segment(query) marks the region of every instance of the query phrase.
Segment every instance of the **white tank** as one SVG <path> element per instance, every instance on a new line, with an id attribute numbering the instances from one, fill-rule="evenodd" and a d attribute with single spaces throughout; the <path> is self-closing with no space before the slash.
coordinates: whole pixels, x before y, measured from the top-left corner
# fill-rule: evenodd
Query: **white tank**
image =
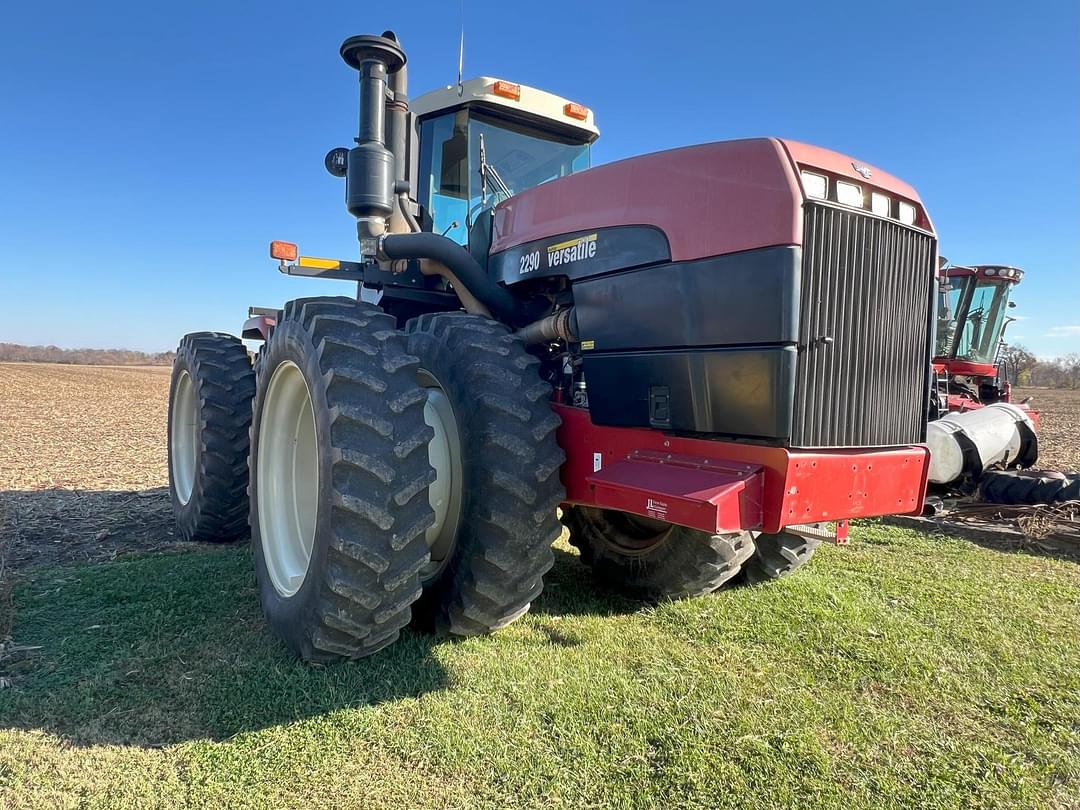
<path id="1" fill-rule="evenodd" d="M 997 464 L 1004 466 L 1031 466 L 1037 457 L 1037 439 L 1031 419 L 1023 409 L 1011 404 L 996 403 L 974 410 L 949 414 L 928 424 L 927 441 L 931 455 L 929 478 L 931 483 L 948 484 L 968 474 L 977 478 L 988 468 Z"/>

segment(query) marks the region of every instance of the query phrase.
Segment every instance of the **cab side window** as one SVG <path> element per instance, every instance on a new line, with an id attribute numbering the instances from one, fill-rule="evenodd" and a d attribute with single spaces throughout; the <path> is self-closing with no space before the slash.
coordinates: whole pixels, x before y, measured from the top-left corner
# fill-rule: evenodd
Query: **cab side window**
<path id="1" fill-rule="evenodd" d="M 469 239 L 466 223 L 469 203 L 468 138 L 468 112 L 464 109 L 425 120 L 421 124 L 421 148 L 419 162 L 419 201 L 431 219 L 433 232 L 445 235 L 459 244 L 465 245 Z"/>

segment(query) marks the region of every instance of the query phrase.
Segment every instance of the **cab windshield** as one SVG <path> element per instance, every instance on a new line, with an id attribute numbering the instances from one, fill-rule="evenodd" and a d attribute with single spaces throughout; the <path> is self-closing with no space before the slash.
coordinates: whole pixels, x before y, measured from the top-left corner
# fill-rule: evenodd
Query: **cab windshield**
<path id="1" fill-rule="evenodd" d="M 465 108 L 421 121 L 418 201 L 423 207 L 432 232 L 444 234 L 460 244 L 467 244 L 469 231 L 479 214 L 518 192 L 590 168 L 590 145 Z"/>
<path id="2" fill-rule="evenodd" d="M 996 361 L 998 346 L 1005 321 L 1010 288 L 1010 283 L 981 279 L 974 275 L 951 278 L 949 288 L 940 304 L 935 356 L 951 357 L 976 363 L 992 363 Z"/>

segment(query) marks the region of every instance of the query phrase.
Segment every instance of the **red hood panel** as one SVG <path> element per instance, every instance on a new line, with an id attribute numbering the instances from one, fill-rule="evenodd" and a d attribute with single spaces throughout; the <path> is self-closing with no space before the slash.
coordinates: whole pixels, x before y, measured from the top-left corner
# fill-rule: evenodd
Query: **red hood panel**
<path id="1" fill-rule="evenodd" d="M 666 233 L 675 262 L 776 245 L 801 243 L 801 189 L 795 170 L 780 140 L 764 138 L 699 145 L 640 156 L 605 165 L 524 191 L 496 207 L 491 253 L 496 253 L 523 243 L 576 231 L 623 225 L 652 225 Z"/>
<path id="2" fill-rule="evenodd" d="M 625 225 L 655 226 L 667 235 L 673 261 L 683 261 L 778 245 L 802 244 L 802 192 L 798 167 L 816 168 L 914 202 L 922 209 L 920 197 L 910 185 L 875 167 L 836 152 L 793 141 L 759 138 L 699 145 L 644 155 L 607 164 L 526 190 L 496 207 L 491 252 L 497 253 L 527 242 L 584 230 Z M 924 227 L 931 227 L 924 211 L 919 221 Z"/>

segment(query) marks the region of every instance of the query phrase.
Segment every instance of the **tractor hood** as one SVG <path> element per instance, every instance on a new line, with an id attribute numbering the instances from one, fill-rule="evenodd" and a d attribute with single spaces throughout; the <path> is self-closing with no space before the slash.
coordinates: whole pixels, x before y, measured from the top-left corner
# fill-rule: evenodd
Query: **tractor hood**
<path id="1" fill-rule="evenodd" d="M 832 179 L 854 182 L 864 189 L 867 202 L 873 190 L 897 200 L 916 206 L 918 228 L 933 231 L 917 193 L 906 183 L 878 169 L 834 152 L 801 143 L 770 138 L 760 138 L 706 144 L 649 154 L 607 164 L 526 190 L 496 207 L 490 254 L 497 254 L 528 242 L 590 230 L 623 226 L 652 226 L 666 237 L 672 261 L 689 260 L 772 246 L 802 244 L 802 204 L 806 197 L 799 170 L 815 171 Z"/>

